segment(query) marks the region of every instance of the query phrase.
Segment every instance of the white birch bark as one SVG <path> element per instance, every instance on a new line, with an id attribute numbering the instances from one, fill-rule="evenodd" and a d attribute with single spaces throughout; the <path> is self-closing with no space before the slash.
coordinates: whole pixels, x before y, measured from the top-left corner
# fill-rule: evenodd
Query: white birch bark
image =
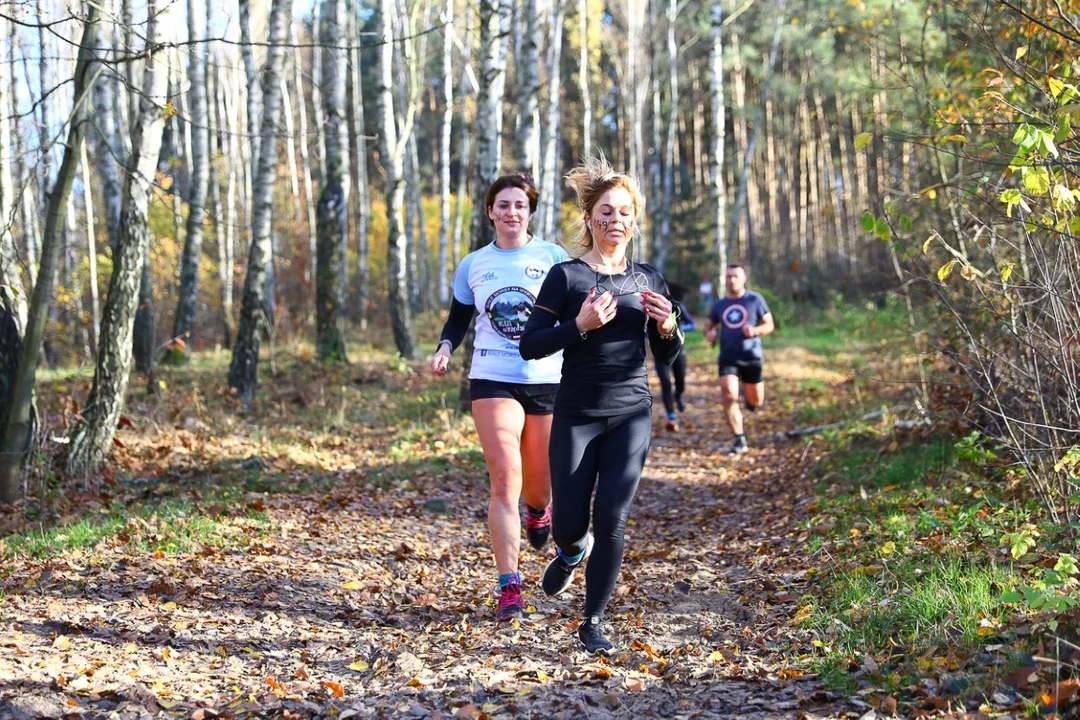
<path id="1" fill-rule="evenodd" d="M 292 0 L 274 0 L 270 15 L 269 43 L 264 78 L 260 149 L 253 185 L 255 193 L 253 206 L 252 239 L 245 280 L 238 334 L 229 374 L 229 384 L 246 404 L 251 401 L 257 380 L 260 340 L 260 331 L 270 327 L 266 313 L 266 285 L 272 259 L 271 227 L 272 209 L 277 173 L 277 149 L 275 139 L 281 108 L 280 84 L 278 80 L 282 70 L 289 22 L 292 12 Z"/>

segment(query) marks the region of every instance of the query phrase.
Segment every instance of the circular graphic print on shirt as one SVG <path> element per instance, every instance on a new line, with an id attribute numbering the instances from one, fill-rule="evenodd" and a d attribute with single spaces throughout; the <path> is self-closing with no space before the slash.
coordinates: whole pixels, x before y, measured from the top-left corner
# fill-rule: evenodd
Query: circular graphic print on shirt
<path id="1" fill-rule="evenodd" d="M 747 324 L 748 318 L 748 312 L 742 305 L 733 305 L 724 310 L 721 320 L 727 328 L 734 330 L 738 330 L 742 328 Z"/>
<path id="2" fill-rule="evenodd" d="M 518 286 L 510 286 L 498 290 L 491 294 L 485 304 L 485 311 L 492 327 L 500 336 L 513 341 L 519 341 L 525 326 L 532 312 L 535 300 L 534 295 L 525 288 Z"/>
<path id="3" fill-rule="evenodd" d="M 538 280 L 546 274 L 546 269 L 542 266 L 534 263 L 527 266 L 526 269 L 526 273 L 527 277 L 533 280 Z"/>

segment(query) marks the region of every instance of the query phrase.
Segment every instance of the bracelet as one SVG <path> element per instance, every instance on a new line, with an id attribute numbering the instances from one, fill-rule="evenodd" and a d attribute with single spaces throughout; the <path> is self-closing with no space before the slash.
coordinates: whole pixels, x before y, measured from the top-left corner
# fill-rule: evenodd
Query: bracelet
<path id="1" fill-rule="evenodd" d="M 447 339 L 441 339 L 437 345 L 436 352 L 438 352 L 439 348 L 445 343 L 448 347 L 448 352 L 452 355 L 453 347 L 451 341 Z"/>
<path id="2" fill-rule="evenodd" d="M 669 340 L 673 339 L 676 335 L 679 329 L 679 327 L 676 316 L 676 314 L 673 310 L 670 317 L 675 320 L 673 328 L 671 332 L 666 334 L 664 333 L 659 333 L 660 338 L 664 340 Z M 659 329 L 659 323 L 658 325 L 658 331 Z"/>

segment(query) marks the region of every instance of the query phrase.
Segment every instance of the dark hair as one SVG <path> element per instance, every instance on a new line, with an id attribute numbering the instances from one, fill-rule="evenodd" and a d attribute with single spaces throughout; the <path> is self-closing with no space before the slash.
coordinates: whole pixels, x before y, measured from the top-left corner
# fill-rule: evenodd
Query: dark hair
<path id="1" fill-rule="evenodd" d="M 529 202 L 530 214 L 535 214 L 538 206 L 539 193 L 531 176 L 523 171 L 498 177 L 488 188 L 485 198 L 485 209 L 490 210 L 494 207 L 495 199 L 500 192 L 509 188 L 516 188 L 522 190 L 526 195 Z M 494 221 L 489 220 L 493 226 Z"/>
<path id="2" fill-rule="evenodd" d="M 740 263 L 730 263 L 727 265 L 727 269 L 741 269 L 746 277 L 748 278 L 749 273 L 747 267 Z"/>

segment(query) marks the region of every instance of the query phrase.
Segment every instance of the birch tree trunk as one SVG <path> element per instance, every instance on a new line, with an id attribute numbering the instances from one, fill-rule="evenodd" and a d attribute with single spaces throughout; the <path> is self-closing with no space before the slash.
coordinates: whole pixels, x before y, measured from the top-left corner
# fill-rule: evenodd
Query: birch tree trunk
<path id="1" fill-rule="evenodd" d="M 218 278 L 222 285 L 221 292 L 224 299 L 224 284 L 227 279 L 226 266 L 229 261 L 224 228 L 224 212 L 221 194 L 220 177 L 221 167 L 229 163 L 222 145 L 221 132 L 223 125 L 218 103 L 218 62 L 211 63 L 209 52 L 207 58 L 206 76 L 208 85 L 207 89 L 209 101 L 207 119 L 209 138 L 209 159 L 208 210 L 216 254 Z M 206 28 L 208 37 L 211 24 L 211 5 L 206 3 L 207 17 Z M 230 339 L 226 334 L 223 344 L 226 348 Z M 224 312 L 224 302 L 219 312 Z M 225 325 L 224 317 L 220 317 Z"/>
<path id="2" fill-rule="evenodd" d="M 450 299 L 450 283 L 449 270 L 451 261 L 450 240 L 450 176 L 453 105 L 452 43 L 454 0 L 446 0 L 444 8 L 444 29 L 442 57 L 443 113 L 440 135 L 440 165 L 439 169 L 440 183 L 440 226 L 438 256 L 438 299 L 440 306 L 446 306 Z"/>
<path id="3" fill-rule="evenodd" d="M 548 59 L 549 71 L 547 88 L 548 94 L 544 126 L 541 132 L 544 138 L 539 212 L 540 216 L 540 233 L 545 240 L 557 243 L 560 217 L 559 208 L 560 186 L 558 180 L 559 141 L 560 137 L 561 81 L 561 65 L 562 41 L 566 0 L 554 0 Z"/>
<path id="4" fill-rule="evenodd" d="M 678 48 L 676 43 L 675 26 L 677 11 L 677 0 L 669 0 L 667 39 L 667 51 L 669 63 L 669 101 L 670 105 L 665 146 L 662 202 L 659 232 L 655 234 L 656 241 L 652 261 L 659 271 L 663 271 L 667 255 L 671 229 L 671 216 L 674 191 L 674 180 L 676 132 L 679 115 L 678 64 Z M 657 117 L 654 122 L 660 122 Z"/>
<path id="5" fill-rule="evenodd" d="M 273 197 L 277 174 L 277 150 L 275 138 L 281 110 L 279 77 L 282 69 L 289 22 L 292 12 L 292 0 L 274 0 L 269 17 L 269 44 L 263 79 L 263 100 L 260 149 L 254 183 L 252 240 L 246 274 L 238 334 L 229 374 L 229 384 L 247 405 L 251 402 L 256 384 L 261 330 L 270 328 L 266 312 L 266 284 L 272 258 L 271 227 Z"/>
<path id="6" fill-rule="evenodd" d="M 846 132 L 845 114 L 841 94 L 838 90 L 834 98 L 838 128 L 839 157 L 842 187 L 841 200 L 843 219 L 847 238 L 849 243 L 845 253 L 841 254 L 842 267 L 850 274 L 855 274 L 858 265 L 854 260 L 854 246 L 856 242 L 857 234 L 855 227 L 854 189 L 850 161 L 849 138 L 854 136 Z"/>
<path id="7" fill-rule="evenodd" d="M 134 321 L 140 283 L 138 276 L 147 250 L 149 204 L 152 198 L 155 173 L 159 158 L 165 115 L 163 111 L 168 84 L 168 69 L 160 64 L 167 51 L 147 60 L 143 81 L 141 109 L 133 131 L 132 152 L 127 165 L 121 227 L 113 269 L 101 324 L 101 338 L 92 390 L 82 412 L 86 422 L 76 426 L 71 434 L 63 463 L 66 474 L 73 476 L 91 475 L 99 470 L 112 446 L 116 427 L 124 404 L 131 364 Z M 157 0 L 150 0 L 146 36 L 148 52 L 157 42 L 169 42 L 169 5 L 158 7 Z"/>
<path id="8" fill-rule="evenodd" d="M 468 180 L 472 163 L 472 154 L 470 144 L 470 125 L 467 119 L 467 99 L 470 93 L 469 73 L 471 57 L 472 13 L 467 11 L 465 21 L 465 30 L 462 51 L 463 59 L 460 86 L 461 105 L 460 124 L 462 129 L 461 146 L 455 203 L 455 214 L 452 247 L 452 267 L 456 267 L 461 256 L 461 241 L 465 201 L 468 191 Z M 473 87 L 474 94 L 478 88 Z"/>
<path id="9" fill-rule="evenodd" d="M 19 270 L 13 234 L 10 229 L 14 226 L 17 207 L 17 192 L 12 179 L 11 137 L 9 116 L 16 116 L 13 94 L 14 87 L 7 52 L 0 55 L 0 303 L 15 320 L 18 332 L 21 336 L 26 326 L 27 312 L 25 293 Z M 7 19 L 0 14 L 0 38 L 8 39 Z"/>
<path id="10" fill-rule="evenodd" d="M 357 280 L 360 330 L 366 330 L 368 321 L 369 269 L 371 207 L 367 164 L 368 160 L 362 76 L 360 69 L 360 36 L 357 24 L 358 0 L 354 0 L 350 18 L 350 27 L 348 36 L 353 47 L 351 51 L 351 79 L 352 101 L 349 107 L 350 134 L 355 143 L 356 161 L 352 166 L 355 189 L 355 203 L 358 249 L 358 273 Z M 447 24 L 448 33 L 452 26 Z"/>
<path id="11" fill-rule="evenodd" d="M 323 92 L 325 123 L 326 170 L 318 204 L 318 235 L 316 325 L 318 354 L 322 361 L 348 362 L 345 338 L 349 191 L 348 144 L 346 132 L 345 101 L 348 72 L 348 55 L 344 46 L 344 27 L 346 20 L 346 0 L 326 0 L 326 13 L 322 23 L 323 63 Z"/>
<path id="12" fill-rule="evenodd" d="M 326 169 L 325 130 L 325 118 L 323 112 L 322 92 L 323 80 L 322 54 L 319 48 L 314 48 L 312 54 L 312 77 L 310 85 L 311 89 L 312 111 L 315 129 L 316 151 L 316 164 L 317 174 L 320 184 L 324 182 Z M 322 11 L 322 5 L 325 0 L 315 0 L 312 9 L 312 36 L 316 43 L 320 43 L 323 22 Z M 316 249 L 313 244 L 313 256 Z"/>
<path id="13" fill-rule="evenodd" d="M 716 278 L 722 278 L 728 263 L 728 257 L 726 227 L 727 199 L 724 184 L 724 168 L 726 124 L 724 96 L 723 55 L 723 0 L 713 0 L 711 19 L 711 43 L 709 60 L 710 72 L 710 107 L 713 124 L 712 131 L 711 198 L 715 225 L 714 236 L 714 250 L 717 260 Z"/>
<path id="14" fill-rule="evenodd" d="M 836 185 L 836 174 L 832 150 L 832 142 L 821 93 L 819 89 L 815 87 L 813 97 L 821 141 L 820 147 L 825 176 L 823 191 L 827 193 L 832 212 L 833 228 L 835 235 L 837 267 L 842 266 L 842 259 L 846 253 L 845 224 L 843 220 L 843 213 L 839 196 Z"/>
<path id="15" fill-rule="evenodd" d="M 174 320 L 173 337 L 185 340 L 171 355 L 171 360 L 185 365 L 190 359 L 196 327 L 199 265 L 201 260 L 209 176 L 209 133 L 206 123 L 208 112 L 206 66 L 206 44 L 200 42 L 199 24 L 205 19 L 196 0 L 187 0 L 188 32 L 192 46 L 188 48 L 189 58 L 189 93 L 191 122 L 186 123 L 191 135 L 191 161 L 185 241 L 181 263 L 177 307 Z"/>
<path id="16" fill-rule="evenodd" d="M 732 61 L 731 76 L 733 109 L 732 118 L 734 146 L 732 155 L 736 168 L 746 167 L 745 159 L 747 155 L 749 143 L 749 132 L 747 118 L 745 83 L 745 70 L 741 55 L 741 38 L 738 32 L 734 30 L 730 34 L 731 39 Z M 734 255 L 745 261 L 748 242 L 748 227 L 742 220 L 740 209 L 736 209 L 729 231 L 731 236 L 729 243 Z M 736 185 L 736 198 L 739 190 Z"/>
<path id="17" fill-rule="evenodd" d="M 579 92 L 581 96 L 583 136 L 583 158 L 589 158 L 592 154 L 592 113 L 589 77 L 591 72 L 588 56 L 589 45 L 588 40 L 588 13 L 587 0 L 578 0 L 577 7 L 581 44 L 579 58 Z"/>
<path id="18" fill-rule="evenodd" d="M 411 130 L 411 117 L 404 120 L 407 131 L 399 133 L 394 105 L 393 90 L 393 40 L 392 19 L 394 12 L 394 0 L 380 0 L 380 42 L 379 91 L 382 147 L 387 181 L 388 257 L 389 311 L 396 347 L 403 358 L 414 359 L 416 355 L 415 342 L 407 276 L 407 242 L 402 217 L 405 202 L 404 169 L 406 140 Z"/>
<path id="19" fill-rule="evenodd" d="M 260 157 L 260 135 L 255 129 L 256 118 L 258 118 L 259 106 L 260 85 L 255 63 L 251 32 L 251 0 L 238 0 L 240 37 L 241 41 L 240 50 L 243 61 L 247 82 L 246 88 L 247 92 L 246 125 L 252 161 Z"/>
<path id="20" fill-rule="evenodd" d="M 239 163 L 239 154 L 238 145 L 240 140 L 239 125 L 235 116 L 228 113 L 227 92 L 226 83 L 222 81 L 223 68 L 218 64 L 215 74 L 219 96 L 219 116 L 223 130 L 222 138 L 224 143 L 223 157 L 226 175 L 226 185 L 224 214 L 225 218 L 223 244 L 219 249 L 219 278 L 221 285 L 221 317 L 224 349 L 231 349 L 234 335 L 233 309 L 234 254 L 237 213 L 236 205 L 237 193 L 237 167 Z"/>
<path id="21" fill-rule="evenodd" d="M 122 202 L 122 179 L 121 164 L 125 162 L 119 136 L 121 132 L 128 132 L 129 128 L 117 125 L 114 95 L 122 91 L 113 77 L 102 77 L 94 86 L 94 111 L 95 121 L 91 129 L 90 138 L 94 145 L 94 162 L 98 172 L 98 181 L 105 208 L 105 217 L 109 249 L 115 249 Z M 110 54 L 110 39 L 106 33 L 101 33 L 98 42 L 102 49 L 100 54 Z"/>
<path id="22" fill-rule="evenodd" d="M 94 214 L 92 198 L 92 182 L 87 150 L 85 141 L 81 149 L 81 158 L 84 206 L 86 221 L 87 239 L 88 276 L 91 300 L 91 311 L 88 326 L 88 342 L 91 354 L 96 356 L 98 347 L 98 325 L 100 316 L 99 295 L 97 272 L 97 258 Z"/>
<path id="23" fill-rule="evenodd" d="M 69 121 L 64 155 L 56 183 L 48 197 L 40 267 L 31 302 L 24 337 L 24 341 L 3 434 L 3 444 L 0 448 L 0 502 L 14 502 L 20 495 L 20 469 L 32 427 L 34 381 L 57 274 L 64 214 L 77 172 L 81 146 L 85 139 L 88 108 L 94 78 L 91 66 L 98 33 L 100 7 L 95 3 L 88 6 L 74 76 L 74 91 L 75 103 Z"/>
<path id="24" fill-rule="evenodd" d="M 481 53 L 477 113 L 474 123 L 477 137 L 476 153 L 475 184 L 473 190 L 470 251 L 475 251 L 491 243 L 496 235 L 488 218 L 485 198 L 487 189 L 500 174 L 501 149 L 499 139 L 505 87 L 506 56 L 503 47 L 512 10 L 512 0 L 479 0 L 480 31 L 479 48 Z M 462 364 L 465 378 L 459 397 L 459 404 L 464 407 L 468 397 L 466 383 L 470 368 L 474 334 L 471 328 L 464 343 Z"/>
<path id="25" fill-rule="evenodd" d="M 312 271 L 317 251 L 316 230 L 316 209 L 308 144 L 308 128 L 306 104 L 303 88 L 305 87 L 302 75 L 302 53 L 297 53 L 294 59 L 294 86 L 297 90 L 297 103 L 300 157 L 306 209 L 307 213 L 307 232 L 309 252 L 303 266 L 305 284 L 310 285 L 314 279 Z M 299 41 L 293 28 L 291 37 L 294 44 Z"/>
<path id="26" fill-rule="evenodd" d="M 517 101 L 519 112 L 515 143 L 515 159 L 518 169 L 531 173 L 538 188 L 543 187 L 540 139 L 541 131 L 539 123 L 540 107 L 540 81 L 539 74 L 542 27 L 538 0 L 522 0 L 522 11 L 524 15 L 525 29 L 518 52 L 520 74 L 515 81 L 519 89 Z"/>

